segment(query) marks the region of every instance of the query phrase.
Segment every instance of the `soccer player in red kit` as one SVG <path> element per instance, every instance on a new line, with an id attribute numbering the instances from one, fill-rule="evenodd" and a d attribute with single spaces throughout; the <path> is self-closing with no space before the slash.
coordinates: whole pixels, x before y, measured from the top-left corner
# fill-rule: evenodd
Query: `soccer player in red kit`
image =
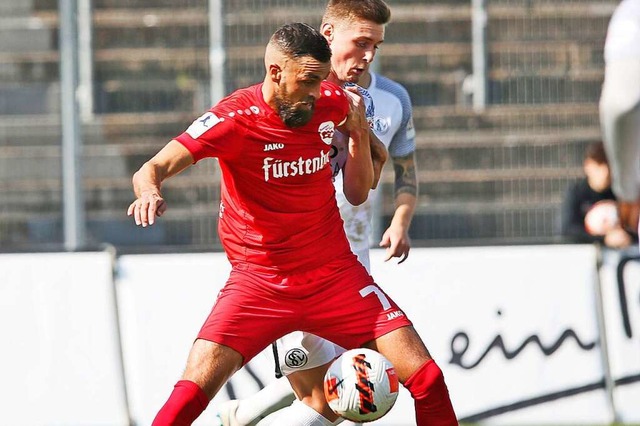
<path id="1" fill-rule="evenodd" d="M 278 29 L 269 42 L 265 54 L 266 75 L 262 84 L 236 91 L 198 119 L 181 135 L 170 142 L 134 175 L 133 182 L 136 199 L 127 210 L 138 225 L 149 226 L 166 211 L 166 205 L 160 191 L 162 182 L 205 157 L 218 157 L 222 176 L 219 234 L 233 270 L 191 349 L 183 376 L 154 420 L 154 425 L 189 425 L 195 420 L 231 375 L 274 340 L 294 330 L 303 330 L 333 341 L 346 348 L 369 347 L 382 353 L 394 364 L 399 378 L 415 397 L 418 425 L 452 425 L 456 423 L 442 376 L 410 322 L 398 307 L 375 283 L 351 251 L 343 230 L 335 198 L 329 164 L 330 146 L 334 131 L 339 128 L 349 133 L 349 153 L 344 170 L 345 194 L 354 205 L 364 202 L 373 181 L 373 169 L 369 144 L 369 129 L 358 97 L 325 80 L 329 72 L 331 51 L 324 37 L 306 24 L 289 24 Z"/>

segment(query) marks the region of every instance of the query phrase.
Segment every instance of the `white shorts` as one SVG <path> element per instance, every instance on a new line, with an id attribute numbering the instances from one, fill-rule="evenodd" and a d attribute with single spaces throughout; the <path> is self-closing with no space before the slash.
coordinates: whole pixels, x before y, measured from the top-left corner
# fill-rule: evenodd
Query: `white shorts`
<path id="1" fill-rule="evenodd" d="M 346 350 L 342 347 L 313 334 L 299 331 L 295 331 L 277 340 L 276 343 L 279 367 L 283 375 L 288 375 L 294 372 L 306 370 L 320 366 L 330 362 Z"/>

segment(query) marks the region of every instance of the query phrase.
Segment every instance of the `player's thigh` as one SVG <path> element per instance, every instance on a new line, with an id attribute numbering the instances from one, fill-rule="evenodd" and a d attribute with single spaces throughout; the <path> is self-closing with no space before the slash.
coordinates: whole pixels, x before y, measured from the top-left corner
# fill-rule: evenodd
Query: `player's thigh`
<path id="1" fill-rule="evenodd" d="M 427 361 L 431 359 L 431 356 L 425 345 L 413 326 L 405 326 L 394 330 L 381 336 L 364 345 L 381 353 L 393 364 L 400 382 L 404 382 L 421 366 Z"/>
<path id="2" fill-rule="evenodd" d="M 234 373 L 242 367 L 243 359 L 241 354 L 232 348 L 213 342 L 201 339 L 197 339 L 192 346 L 182 378 L 196 383 L 211 399 Z"/>
<path id="3" fill-rule="evenodd" d="M 302 400 L 316 396 L 321 396 L 324 400 L 324 391 L 323 386 L 324 376 L 331 363 L 331 362 L 312 368 L 291 373 L 287 377 L 297 397 Z"/>

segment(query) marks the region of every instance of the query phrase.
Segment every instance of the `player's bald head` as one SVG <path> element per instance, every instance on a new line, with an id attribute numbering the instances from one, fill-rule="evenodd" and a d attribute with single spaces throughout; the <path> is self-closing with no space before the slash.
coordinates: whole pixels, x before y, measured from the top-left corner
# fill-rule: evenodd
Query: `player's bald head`
<path id="1" fill-rule="evenodd" d="M 282 65 L 289 59 L 298 59 L 304 57 L 310 57 L 322 63 L 329 63 L 331 56 L 331 50 L 326 40 L 322 34 L 307 24 L 301 23 L 292 23 L 283 25 L 273 34 L 267 46 L 265 54 L 265 65 L 267 70 L 271 64 L 277 64 Z"/>

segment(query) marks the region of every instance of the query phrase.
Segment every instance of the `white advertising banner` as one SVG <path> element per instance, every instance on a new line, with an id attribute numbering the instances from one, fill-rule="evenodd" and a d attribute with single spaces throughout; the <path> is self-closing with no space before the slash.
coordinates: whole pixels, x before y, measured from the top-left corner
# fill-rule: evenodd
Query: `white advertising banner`
<path id="1" fill-rule="evenodd" d="M 372 250 L 373 276 L 409 315 L 445 374 L 456 410 L 462 421 L 482 421 L 488 424 L 575 423 L 607 423 L 611 418 L 603 383 L 603 367 L 595 311 L 596 256 L 593 246 L 543 246 L 539 247 L 492 247 L 437 249 L 413 249 L 408 261 L 398 266 L 395 259 L 385 263 L 383 250 Z M 212 306 L 218 291 L 226 280 L 230 268 L 223 254 L 124 256 L 120 258 L 117 283 L 127 382 L 132 417 L 137 424 L 149 424 L 182 373 L 191 343 Z M 229 398 L 247 396 L 273 380 L 274 365 L 268 349 L 236 374 L 199 419 L 197 425 L 214 425 L 215 403 Z M 412 400 L 404 389 L 397 406 L 375 425 L 415 425 Z"/>
<path id="2" fill-rule="evenodd" d="M 615 385 L 614 390 L 614 405 L 617 415 L 617 421 L 627 423 L 640 423 L 640 259 L 636 254 L 634 259 L 625 260 L 617 253 L 609 252 L 609 256 L 605 256 L 603 265 L 601 269 L 601 278 L 603 305 L 610 367 L 612 379 Z"/>
<path id="3" fill-rule="evenodd" d="M 596 254 L 593 246 L 529 246 L 525 247 L 489 247 L 434 249 L 413 249 L 407 261 L 398 266 L 397 260 L 383 261 L 384 252 L 374 249 L 371 259 L 373 277 L 407 313 L 445 374 L 454 406 L 461 421 L 469 422 L 482 421 L 487 424 L 606 423 L 611 419 L 603 386 L 604 374 L 595 312 Z M 405 392 L 394 409 L 380 424 L 412 424 L 405 420 L 413 405 Z"/>
<path id="4" fill-rule="evenodd" d="M 207 253 L 202 254 L 168 255 L 130 255 L 120 257 L 117 276 L 118 297 L 121 321 L 124 359 L 131 415 L 136 424 L 145 425 L 151 424 L 156 413 L 164 403 L 184 370 L 189 350 L 199 330 L 212 308 L 219 291 L 225 283 L 231 268 L 223 253 Z M 248 396 L 257 391 L 274 378 L 274 363 L 266 351 L 256 357 L 249 366 L 238 372 L 193 425 L 215 426 L 215 406 L 218 401 Z"/>
<path id="5" fill-rule="evenodd" d="M 0 379 L 1 423 L 9 425 L 128 425 L 129 421 L 124 390 L 124 382 L 118 335 L 112 274 L 112 259 L 108 253 L 56 254 L 0 254 L 0 340 L 3 346 L 0 355 Z"/>

